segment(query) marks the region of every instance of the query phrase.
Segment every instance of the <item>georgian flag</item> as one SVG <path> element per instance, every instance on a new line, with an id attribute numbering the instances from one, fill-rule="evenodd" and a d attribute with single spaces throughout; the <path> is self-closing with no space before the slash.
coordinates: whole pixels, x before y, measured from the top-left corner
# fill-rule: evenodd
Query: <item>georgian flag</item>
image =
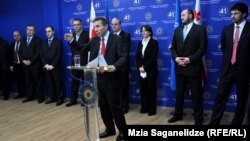
<path id="1" fill-rule="evenodd" d="M 194 23 L 200 25 L 201 25 L 201 21 L 200 6 L 200 0 L 196 0 L 195 8 L 194 13 Z M 205 54 L 202 58 L 202 84 L 204 87 L 204 84 L 207 79 L 207 73 L 206 69 Z"/>
<path id="2" fill-rule="evenodd" d="M 98 35 L 96 33 L 94 30 L 93 21 L 96 17 L 95 9 L 94 8 L 93 1 L 91 1 L 90 15 L 89 22 L 90 23 L 89 30 L 89 40 L 90 40 Z"/>

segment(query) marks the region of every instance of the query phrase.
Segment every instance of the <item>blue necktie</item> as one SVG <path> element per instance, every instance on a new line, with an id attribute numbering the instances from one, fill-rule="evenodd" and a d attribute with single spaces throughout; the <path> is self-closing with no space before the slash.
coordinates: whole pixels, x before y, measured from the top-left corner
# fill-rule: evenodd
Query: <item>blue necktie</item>
<path id="1" fill-rule="evenodd" d="M 28 47 L 31 40 L 31 37 L 27 37 L 27 47 Z"/>
<path id="2" fill-rule="evenodd" d="M 48 46 L 50 47 L 52 40 L 50 39 L 48 39 Z"/>

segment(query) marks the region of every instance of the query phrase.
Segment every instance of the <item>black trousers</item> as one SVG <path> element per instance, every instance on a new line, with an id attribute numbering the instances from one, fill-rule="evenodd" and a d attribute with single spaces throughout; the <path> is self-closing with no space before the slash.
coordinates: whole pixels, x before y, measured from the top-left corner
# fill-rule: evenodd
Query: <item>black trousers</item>
<path id="1" fill-rule="evenodd" d="M 120 86 L 121 100 L 120 107 L 124 110 L 128 110 L 129 108 L 129 72 L 121 72 L 120 75 L 120 81 L 121 85 Z"/>
<path id="2" fill-rule="evenodd" d="M 15 76 L 16 80 L 16 82 L 18 90 L 18 96 L 24 97 L 26 95 L 25 88 L 26 87 L 25 82 L 24 72 L 23 69 L 22 64 L 14 64 L 13 67 L 13 72 Z"/>
<path id="3" fill-rule="evenodd" d="M 147 114 L 156 114 L 157 95 L 157 73 L 147 73 L 147 77 L 144 79 L 140 77 L 140 85 L 141 103 L 141 108 L 140 112 L 144 113 L 147 112 L 149 113 Z"/>
<path id="4" fill-rule="evenodd" d="M 49 92 L 49 97 L 53 100 L 62 100 L 64 99 L 64 95 L 62 87 L 62 83 L 61 76 L 60 68 L 56 68 L 50 71 L 45 71 L 48 84 Z"/>
<path id="5" fill-rule="evenodd" d="M 84 78 L 83 71 L 73 70 L 71 70 L 72 79 L 71 86 L 71 101 L 77 101 L 79 88 L 80 84 L 80 80 L 79 82 L 80 79 L 84 80 Z"/>
<path id="6" fill-rule="evenodd" d="M 119 80 L 118 73 L 116 76 L 116 73 L 105 73 L 103 74 L 98 74 L 98 80 L 99 100 L 99 105 L 101 113 L 101 116 L 106 127 L 106 129 L 115 129 L 115 127 L 114 122 L 121 133 L 125 133 L 123 134 L 126 135 L 127 130 L 125 118 L 122 110 L 120 106 L 119 107 L 120 101 L 120 97 L 122 96 L 118 93 L 117 92 L 119 89 Z"/>
<path id="7" fill-rule="evenodd" d="M 176 75 L 176 95 L 175 112 L 175 116 L 178 117 L 182 117 L 183 113 L 184 99 L 184 93 L 188 85 L 189 88 L 191 92 L 193 105 L 194 114 L 194 118 L 196 123 L 202 123 L 203 121 L 203 99 L 202 86 L 202 82 L 201 77 L 190 77 L 182 75 Z"/>
<path id="8" fill-rule="evenodd" d="M 24 72 L 26 83 L 26 98 L 33 99 L 36 97 L 39 99 L 44 99 L 44 96 L 42 92 L 42 88 L 41 85 L 42 87 L 41 73 L 41 69 L 39 68 L 36 69 L 28 67 L 26 67 L 24 68 Z"/>
<path id="9" fill-rule="evenodd" d="M 230 91 L 231 91 L 233 84 L 236 84 L 237 104 L 236 108 L 235 115 L 231 123 L 233 125 L 238 125 L 242 124 L 245 115 L 247 102 L 248 98 L 249 88 L 249 82 L 248 78 L 239 78 L 237 74 L 237 66 L 235 65 L 231 65 L 226 75 L 220 77 L 218 85 L 217 93 L 215 99 L 215 101 L 211 118 L 210 124 L 213 125 L 218 125 L 220 122 L 222 118 L 223 114 L 225 110 L 226 103 L 228 99 Z"/>
<path id="10" fill-rule="evenodd" d="M 8 70 L 6 70 L 0 67 L 0 87 L 3 93 L 3 96 L 6 98 L 10 97 L 9 96 L 8 81 Z"/>
<path id="11" fill-rule="evenodd" d="M 247 120 L 247 125 L 250 125 L 250 103 L 249 101 L 248 108 L 248 114 L 247 117 L 248 115 Z"/>

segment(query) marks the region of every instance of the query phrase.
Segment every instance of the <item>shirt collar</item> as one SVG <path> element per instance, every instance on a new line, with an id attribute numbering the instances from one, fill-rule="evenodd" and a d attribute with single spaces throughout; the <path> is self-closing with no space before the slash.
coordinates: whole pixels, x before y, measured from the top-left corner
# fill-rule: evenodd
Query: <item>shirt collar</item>
<path id="1" fill-rule="evenodd" d="M 234 27 L 239 26 L 241 30 L 242 28 L 243 30 L 244 25 L 245 27 L 246 21 L 247 20 L 243 20 L 240 24 L 236 25 L 238 24 L 234 24 Z"/>
<path id="2" fill-rule="evenodd" d="M 51 38 L 49 38 L 47 39 L 52 41 L 54 37 L 53 35 Z"/>
<path id="3" fill-rule="evenodd" d="M 144 39 L 146 38 L 143 38 L 142 42 L 144 43 L 148 43 L 151 38 L 152 37 L 147 37 L 149 38 Z"/>
<path id="4" fill-rule="evenodd" d="M 27 36 L 27 40 L 28 38 L 32 39 L 34 37 L 32 36 Z"/>
<path id="5" fill-rule="evenodd" d="M 103 37 L 105 41 L 107 41 L 110 33 L 108 30 L 107 32 Z"/>
<path id="6" fill-rule="evenodd" d="M 114 32 L 115 34 L 120 35 L 121 30 L 117 31 L 119 32 Z"/>
<path id="7" fill-rule="evenodd" d="M 193 26 L 193 22 L 188 23 L 190 24 L 184 25 L 187 26 L 188 30 L 189 29 Z"/>
<path id="8" fill-rule="evenodd" d="M 83 30 L 82 30 L 78 33 L 74 33 L 77 35 L 75 36 L 80 36 Z"/>

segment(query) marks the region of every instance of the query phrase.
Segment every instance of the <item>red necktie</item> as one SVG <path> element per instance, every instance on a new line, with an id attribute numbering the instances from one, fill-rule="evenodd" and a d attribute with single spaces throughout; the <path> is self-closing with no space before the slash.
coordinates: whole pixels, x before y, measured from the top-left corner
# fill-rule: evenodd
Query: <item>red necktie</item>
<path id="1" fill-rule="evenodd" d="M 105 56 L 106 52 L 105 44 L 104 39 L 105 38 L 101 37 L 101 55 Z"/>
<path id="2" fill-rule="evenodd" d="M 231 59 L 231 63 L 234 64 L 236 61 L 236 57 L 238 44 L 239 34 L 239 27 L 237 24 L 235 32 L 235 36 L 233 44 L 233 51 Z"/>
<path id="3" fill-rule="evenodd" d="M 105 38 L 101 37 L 101 55 L 105 56 L 106 51 L 104 39 Z M 104 70 L 100 70 L 100 73 L 103 74 L 104 72 Z"/>

